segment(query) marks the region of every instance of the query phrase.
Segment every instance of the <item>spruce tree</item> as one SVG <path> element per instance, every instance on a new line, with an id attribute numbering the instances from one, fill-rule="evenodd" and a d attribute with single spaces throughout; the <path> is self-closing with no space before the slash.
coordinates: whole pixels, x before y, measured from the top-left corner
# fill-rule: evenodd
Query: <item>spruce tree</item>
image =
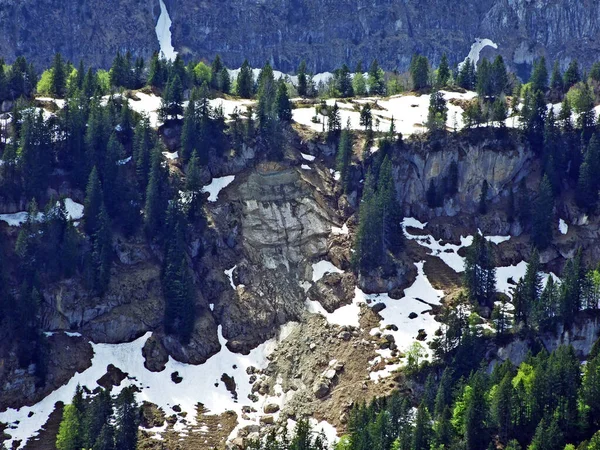
<path id="1" fill-rule="evenodd" d="M 71 405 L 66 405 L 63 411 L 63 416 L 59 428 L 56 440 L 56 446 L 57 450 L 80 450 L 81 448 L 80 440 L 81 428 L 81 418 L 75 406 Z"/>
<path id="2" fill-rule="evenodd" d="M 356 67 L 353 79 L 352 80 L 352 85 L 354 92 L 355 96 L 362 96 L 366 95 L 367 91 L 367 81 L 365 78 L 363 71 L 362 62 L 359 62 Z"/>
<path id="3" fill-rule="evenodd" d="M 580 71 L 578 61 L 575 59 L 570 62 L 570 63 L 567 69 L 564 74 L 563 79 L 563 84 L 565 92 L 582 80 L 581 79 Z"/>
<path id="4" fill-rule="evenodd" d="M 450 66 L 449 68 L 448 59 L 445 52 L 442 56 L 438 69 L 437 74 L 437 85 L 440 87 L 445 87 L 450 79 L 451 75 Z"/>
<path id="5" fill-rule="evenodd" d="M 115 450 L 136 450 L 138 439 L 138 432 L 140 413 L 135 397 L 135 388 L 130 386 L 123 389 L 117 398 L 115 405 L 116 413 Z"/>
<path id="6" fill-rule="evenodd" d="M 413 89 L 418 90 L 424 89 L 424 88 L 429 86 L 429 63 L 426 57 L 422 55 L 414 55 L 410 67 L 410 72 L 413 88 Z"/>
<path id="7" fill-rule="evenodd" d="M 349 190 L 349 186 L 350 176 L 349 178 L 351 160 L 353 147 L 353 138 L 352 133 L 349 127 L 346 127 L 341 134 L 340 142 L 338 146 L 338 152 L 336 158 L 336 169 L 340 174 L 340 181 L 343 191 L 346 192 Z"/>
<path id="8" fill-rule="evenodd" d="M 367 82 L 370 95 L 381 95 L 385 94 L 385 87 L 384 72 L 380 67 L 376 58 L 372 63 L 369 69 Z"/>
<path id="9" fill-rule="evenodd" d="M 533 207 L 532 240 L 535 246 L 540 250 L 546 249 L 552 241 L 552 232 L 554 201 L 552 187 L 546 174 L 541 182 L 538 193 L 538 196 L 534 203 Z"/>
<path id="10" fill-rule="evenodd" d="M 210 86 L 213 90 L 222 91 L 223 86 L 222 85 L 221 73 L 224 66 L 221 60 L 220 55 L 216 55 L 211 65 L 211 86 Z"/>
<path id="11" fill-rule="evenodd" d="M 275 100 L 277 112 L 277 116 L 281 122 L 289 123 L 292 119 L 292 105 L 289 98 L 286 85 L 284 81 L 280 80 L 278 84 L 276 100 Z"/>
<path id="12" fill-rule="evenodd" d="M 540 91 L 545 92 L 548 88 L 548 71 L 545 58 L 541 57 L 540 59 L 534 62 L 533 71 L 530 79 L 531 87 L 533 91 Z"/>
<path id="13" fill-rule="evenodd" d="M 297 89 L 299 97 L 307 97 L 307 75 L 306 71 L 307 71 L 306 63 L 303 59 L 298 68 L 297 75 L 298 82 Z"/>
<path id="14" fill-rule="evenodd" d="M 164 216 L 168 202 L 168 198 L 165 191 L 167 187 L 166 182 L 167 175 L 162 164 L 162 148 L 158 143 L 153 150 L 151 158 L 151 168 L 146 193 L 146 199 L 144 211 L 144 223 L 146 232 L 150 237 L 154 238 L 161 235 L 163 228 Z"/>
<path id="15" fill-rule="evenodd" d="M 52 68 L 51 93 L 54 97 L 59 98 L 64 98 L 66 92 L 67 78 L 67 67 L 63 61 L 61 53 L 56 53 L 54 57 Z"/>
<path id="16" fill-rule="evenodd" d="M 86 189 L 86 195 L 84 203 L 84 209 L 85 213 L 84 222 L 84 229 L 89 236 L 93 236 L 99 229 L 99 224 L 98 220 L 102 206 L 103 200 L 103 195 L 102 188 L 96 167 L 94 165 L 89 177 Z"/>
<path id="17" fill-rule="evenodd" d="M 237 93 L 240 97 L 245 98 L 251 98 L 253 94 L 254 88 L 254 83 L 252 71 L 247 60 L 245 60 L 242 65 L 237 77 Z"/>
<path id="18" fill-rule="evenodd" d="M 483 305 L 491 301 L 495 295 L 496 289 L 496 273 L 493 252 L 491 245 L 484 237 L 477 233 L 473 239 L 473 244 L 468 248 L 465 260 L 465 265 L 464 280 L 471 300 Z"/>
<path id="19" fill-rule="evenodd" d="M 431 93 L 427 121 L 427 127 L 430 133 L 434 133 L 446 130 L 446 126 L 448 110 L 447 103 L 442 93 L 438 91 Z"/>

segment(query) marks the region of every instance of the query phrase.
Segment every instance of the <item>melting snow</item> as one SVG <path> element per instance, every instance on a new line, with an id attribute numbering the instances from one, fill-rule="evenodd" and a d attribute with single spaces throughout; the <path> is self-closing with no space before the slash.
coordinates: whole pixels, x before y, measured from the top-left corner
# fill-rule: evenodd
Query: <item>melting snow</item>
<path id="1" fill-rule="evenodd" d="M 314 156 L 302 153 L 301 154 L 302 158 L 307 161 L 311 162 L 315 160 L 316 157 Z"/>
<path id="2" fill-rule="evenodd" d="M 204 364 L 196 366 L 185 364 L 169 359 L 165 369 L 158 373 L 148 371 L 144 366 L 142 349 L 151 332 L 130 343 L 120 344 L 97 344 L 91 343 L 94 353 L 91 367 L 81 373 L 75 374 L 68 383 L 54 391 L 38 403 L 30 407 L 23 407 L 18 410 L 10 409 L 0 414 L 0 422 L 11 424 L 6 431 L 13 439 L 7 443 L 10 448 L 13 441 L 20 440 L 24 444 L 27 439 L 36 435 L 38 430 L 43 426 L 58 401 L 70 403 L 77 384 L 94 389 L 97 385 L 97 380 L 104 375 L 108 364 L 114 365 L 134 378 L 126 379 L 120 386 L 113 389 L 113 394 L 117 394 L 125 385 L 136 384 L 140 390 L 136 397 L 139 402 L 146 401 L 154 403 L 165 411 L 169 411 L 173 405 L 179 405 L 186 414 L 188 422 L 195 426 L 196 406 L 199 401 L 213 414 L 220 414 L 228 410 L 236 411 L 238 418 L 242 416 L 242 405 L 253 403 L 247 398 L 251 391 L 251 386 L 246 369 L 250 367 L 265 368 L 268 362 L 267 357 L 278 341 L 270 340 L 259 346 L 247 355 L 236 354 L 229 351 L 219 325 L 218 334 L 221 350 Z M 223 373 L 236 378 L 238 401 L 234 400 L 231 394 L 220 380 Z M 259 413 L 251 413 L 248 420 L 239 419 L 241 425 L 258 424 Z M 183 379 L 179 384 L 172 383 L 171 375 L 176 370 Z M 262 397 L 259 402 L 252 405 L 260 411 L 267 400 Z"/>
<path id="3" fill-rule="evenodd" d="M 486 47 L 490 46 L 497 50 L 498 45 L 489 39 L 476 38 L 475 42 L 472 45 L 468 57 L 476 66 L 479 60 L 481 51 Z M 464 64 L 464 60 L 461 65 Z"/>
<path id="4" fill-rule="evenodd" d="M 248 106 L 253 106 L 256 102 L 252 100 L 238 99 L 234 100 L 218 98 L 209 100 L 210 107 L 214 109 L 221 108 L 226 119 L 237 110 L 239 114 L 245 112 Z"/>
<path id="5" fill-rule="evenodd" d="M 163 0 L 159 0 L 160 4 L 160 14 L 155 30 L 159 43 L 161 54 L 161 56 L 168 60 L 173 61 L 177 55 L 177 53 L 172 44 L 172 37 L 171 28 L 172 22 L 165 4 Z"/>
<path id="6" fill-rule="evenodd" d="M 561 218 L 559 221 L 559 230 L 561 234 L 566 235 L 568 232 L 568 226 L 566 222 Z"/>
<path id="7" fill-rule="evenodd" d="M 312 279 L 313 283 L 319 281 L 325 274 L 330 273 L 344 273 L 344 271 L 339 269 L 334 265 L 330 261 L 323 260 L 319 262 L 312 265 L 313 274 Z"/>
<path id="8" fill-rule="evenodd" d="M 65 198 L 64 201 L 68 220 L 80 220 L 83 216 L 84 206 L 74 201 L 70 198 Z M 27 221 L 28 212 L 24 211 L 8 214 L 0 214 L 0 221 L 4 221 L 10 226 L 20 226 Z M 44 213 L 38 211 L 36 221 L 42 221 L 44 218 Z"/>
<path id="9" fill-rule="evenodd" d="M 236 264 L 235 266 L 228 270 L 226 270 L 224 271 L 225 275 L 227 275 L 230 281 L 230 284 L 235 291 L 236 287 L 236 286 L 233 280 L 233 274 L 234 270 L 238 267 L 237 266 Z"/>
<path id="10" fill-rule="evenodd" d="M 178 152 L 176 151 L 174 152 L 163 152 L 163 156 L 170 160 L 174 160 L 178 158 Z"/>
<path id="11" fill-rule="evenodd" d="M 130 156 L 121 160 L 117 161 L 117 165 L 124 165 L 128 163 L 132 160 L 132 157 Z"/>
<path id="12" fill-rule="evenodd" d="M 64 202 L 67 213 L 68 220 L 79 220 L 83 218 L 84 212 L 84 206 L 74 201 L 70 198 L 65 198 Z"/>
<path id="13" fill-rule="evenodd" d="M 335 235 L 347 235 L 349 234 L 349 230 L 347 225 L 346 223 L 340 228 L 341 227 L 332 226 L 332 234 Z"/>
<path id="14" fill-rule="evenodd" d="M 161 105 L 161 97 L 151 94 L 149 95 L 142 92 L 138 92 L 134 95 L 139 99 L 137 100 L 131 99 L 129 102 L 129 107 L 140 114 L 144 114 L 148 116 L 151 126 L 155 128 L 159 126 L 158 111 Z"/>
<path id="15" fill-rule="evenodd" d="M 212 182 L 208 185 L 203 188 L 203 192 L 208 192 L 209 196 L 208 201 L 211 202 L 216 202 L 219 194 L 221 190 L 233 182 L 236 176 L 232 175 L 218 178 L 213 178 Z"/>

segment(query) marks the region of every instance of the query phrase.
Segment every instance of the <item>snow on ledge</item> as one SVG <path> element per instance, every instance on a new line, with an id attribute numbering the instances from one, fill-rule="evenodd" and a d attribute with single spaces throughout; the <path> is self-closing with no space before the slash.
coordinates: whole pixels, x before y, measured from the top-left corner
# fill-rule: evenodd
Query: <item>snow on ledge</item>
<path id="1" fill-rule="evenodd" d="M 212 182 L 208 185 L 203 188 L 201 191 L 209 193 L 208 202 L 216 202 L 218 198 L 220 191 L 226 187 L 234 181 L 235 177 L 234 175 L 229 175 L 231 176 L 226 176 L 218 178 L 213 178 Z"/>
<path id="2" fill-rule="evenodd" d="M 319 281 L 325 274 L 332 273 L 344 273 L 344 271 L 338 268 L 330 262 L 325 260 L 319 262 L 312 265 L 313 274 L 312 281 L 315 282 Z"/>
<path id="3" fill-rule="evenodd" d="M 559 232 L 564 235 L 566 235 L 568 232 L 568 224 L 561 218 L 559 221 Z"/>

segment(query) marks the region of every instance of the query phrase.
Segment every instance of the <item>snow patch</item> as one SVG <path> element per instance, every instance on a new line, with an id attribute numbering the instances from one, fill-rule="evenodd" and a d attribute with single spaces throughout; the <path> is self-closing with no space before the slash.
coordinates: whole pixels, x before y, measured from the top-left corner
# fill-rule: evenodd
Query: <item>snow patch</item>
<path id="1" fill-rule="evenodd" d="M 301 164 L 301 169 L 306 170 L 311 170 L 311 167 L 305 164 L 303 164 L 302 166 Z"/>
<path id="2" fill-rule="evenodd" d="M 159 0 L 160 6 L 160 14 L 155 29 L 159 44 L 161 56 L 166 59 L 172 61 L 176 58 L 177 54 L 172 44 L 172 37 L 171 28 L 172 22 L 165 4 L 163 0 Z"/>
<path id="3" fill-rule="evenodd" d="M 566 235 L 568 232 L 568 226 L 566 222 L 561 218 L 559 221 L 559 230 L 561 234 Z"/>
<path id="4" fill-rule="evenodd" d="M 330 232 L 334 235 L 348 235 L 349 233 L 349 229 L 346 223 L 340 228 L 341 227 L 332 226 L 332 231 Z"/>
<path id="5" fill-rule="evenodd" d="M 176 152 L 163 152 L 162 154 L 169 160 L 174 160 L 178 158 L 178 151 L 174 151 Z"/>
<path id="6" fill-rule="evenodd" d="M 312 279 L 313 283 L 319 281 L 325 274 L 330 273 L 344 273 L 344 271 L 338 268 L 330 262 L 325 260 L 319 262 L 312 265 L 313 274 Z"/>
<path id="7" fill-rule="evenodd" d="M 218 198 L 220 191 L 226 187 L 234 181 L 235 177 L 234 175 L 227 176 L 218 178 L 213 178 L 212 182 L 208 185 L 203 188 L 201 192 L 205 192 L 209 193 L 208 202 L 216 202 Z"/>
<path id="8" fill-rule="evenodd" d="M 233 280 L 233 274 L 234 270 L 238 267 L 237 266 L 236 264 L 235 266 L 228 270 L 226 270 L 224 271 L 225 275 L 227 275 L 230 281 L 230 284 L 235 291 L 236 287 L 236 286 Z"/>
<path id="9" fill-rule="evenodd" d="M 315 160 L 316 157 L 314 156 L 302 153 L 301 154 L 302 158 L 307 161 L 311 162 Z"/>
<path id="10" fill-rule="evenodd" d="M 476 38 L 475 42 L 472 45 L 468 57 L 474 64 L 476 67 L 481 56 L 480 55 L 481 51 L 486 47 L 489 46 L 495 49 L 498 49 L 498 45 L 489 39 Z M 467 60 L 465 60 L 460 66 Z"/>
<path id="11" fill-rule="evenodd" d="M 97 387 L 97 380 L 105 374 L 107 365 L 112 364 L 130 375 L 120 386 L 113 389 L 112 394 L 118 394 L 126 385 L 136 385 L 140 391 L 137 395 L 138 402 L 148 401 L 167 411 L 177 404 L 187 415 L 187 422 L 195 426 L 196 406 L 199 401 L 213 414 L 220 414 L 228 410 L 236 411 L 238 417 L 242 417 L 242 405 L 251 403 L 247 396 L 251 393 L 251 386 L 246 369 L 252 366 L 260 369 L 266 367 L 268 362 L 267 357 L 273 350 L 278 341 L 270 340 L 260 345 L 247 355 L 236 354 L 229 351 L 219 325 L 218 334 L 221 350 L 204 364 L 195 366 L 181 363 L 170 358 L 164 371 L 156 373 L 148 371 L 144 366 L 143 347 L 151 332 L 129 343 L 119 344 L 99 344 L 91 343 L 94 353 L 91 367 L 81 373 L 76 373 L 67 383 L 51 393 L 35 405 L 22 407 L 18 410 L 8 409 L 0 414 L 0 422 L 8 423 L 7 433 L 11 435 L 11 440 L 7 444 L 10 448 L 13 442 L 20 440 L 23 445 L 29 438 L 34 437 L 44 424 L 53 410 L 56 402 L 60 401 L 66 404 L 70 402 L 78 384 L 93 389 Z M 239 400 L 234 399 L 221 380 L 224 373 L 235 378 L 237 385 L 237 393 Z M 240 419 L 239 426 L 259 424 L 259 413 L 251 413 L 248 419 Z M 183 379 L 179 384 L 172 383 L 171 374 L 177 371 Z M 261 398 L 258 403 L 252 405 L 261 412 L 267 398 Z M 184 426 L 178 423 L 179 431 L 183 431 Z"/>

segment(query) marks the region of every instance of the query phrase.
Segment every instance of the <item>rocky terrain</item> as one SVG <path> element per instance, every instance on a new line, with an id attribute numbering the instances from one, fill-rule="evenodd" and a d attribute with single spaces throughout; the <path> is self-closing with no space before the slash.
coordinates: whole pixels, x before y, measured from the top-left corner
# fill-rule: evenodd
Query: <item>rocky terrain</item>
<path id="1" fill-rule="evenodd" d="M 552 60 L 557 59 L 564 68 L 573 57 L 588 65 L 596 59 L 600 29 L 600 4 L 590 0 L 515 0 L 465 0 L 449 3 L 442 0 L 404 1 L 377 0 L 373 2 L 356 1 L 286 0 L 271 2 L 233 0 L 225 3 L 213 1 L 167 0 L 166 5 L 172 19 L 173 45 L 185 58 L 210 59 L 220 53 L 230 67 L 239 67 L 247 56 L 255 67 L 261 67 L 267 59 L 281 71 L 293 71 L 303 58 L 314 72 L 330 71 L 346 63 L 353 67 L 360 59 L 368 63 L 377 57 L 386 69 L 406 69 L 414 52 L 422 53 L 436 64 L 445 51 L 453 64 L 462 61 L 477 38 L 492 39 L 507 62 L 524 74 L 528 73 L 534 59 L 543 55 Z M 133 54 L 147 58 L 160 47 L 154 28 L 160 13 L 159 1 L 110 0 L 98 4 L 89 0 L 69 0 L 65 1 L 3 0 L 0 4 L 0 53 L 9 62 L 19 55 L 25 55 L 39 65 L 49 63 L 53 53 L 59 51 L 76 63 L 82 58 L 96 67 L 108 67 L 117 51 L 131 50 Z"/>

